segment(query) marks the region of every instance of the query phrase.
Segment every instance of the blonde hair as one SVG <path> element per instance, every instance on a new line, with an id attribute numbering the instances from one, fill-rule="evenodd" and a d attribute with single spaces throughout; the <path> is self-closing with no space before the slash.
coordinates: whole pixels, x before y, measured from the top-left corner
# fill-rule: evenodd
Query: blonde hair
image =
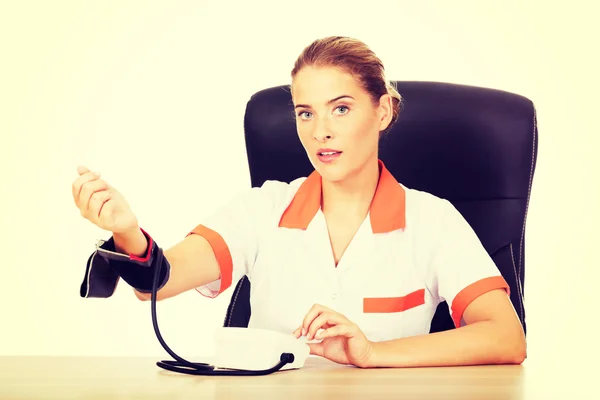
<path id="1" fill-rule="evenodd" d="M 382 134 L 388 131 L 397 120 L 402 102 L 402 98 L 393 84 L 386 79 L 383 63 L 365 43 L 353 38 L 341 36 L 331 36 L 316 40 L 305 48 L 298 57 L 291 72 L 292 80 L 302 68 L 307 66 L 324 67 L 335 67 L 352 75 L 363 89 L 370 94 L 374 104 L 377 105 L 381 96 L 388 93 L 392 98 L 392 118 L 389 124 Z"/>

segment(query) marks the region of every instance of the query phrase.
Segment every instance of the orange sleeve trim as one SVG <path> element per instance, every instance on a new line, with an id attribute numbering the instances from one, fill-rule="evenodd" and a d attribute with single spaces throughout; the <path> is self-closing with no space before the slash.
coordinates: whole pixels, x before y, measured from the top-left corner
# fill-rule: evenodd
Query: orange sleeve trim
<path id="1" fill-rule="evenodd" d="M 459 327 L 464 312 L 469 304 L 481 295 L 495 289 L 505 289 L 510 296 L 510 287 L 502 276 L 494 276 L 490 277 L 484 278 L 469 285 L 459 292 L 454 299 L 451 309 L 452 311 L 452 318 L 456 327 Z"/>
<path id="2" fill-rule="evenodd" d="M 371 298 L 363 298 L 363 313 L 388 313 L 401 312 L 418 306 L 424 304 L 424 299 L 425 289 L 420 289 L 405 296 L 401 297 Z"/>
<path id="3" fill-rule="evenodd" d="M 200 235 L 206 239 L 211 246 L 220 268 L 221 282 L 218 295 L 231 286 L 233 270 L 233 263 L 230 251 L 223 237 L 215 231 L 203 225 L 199 225 L 191 231 L 187 236 L 194 234 Z"/>

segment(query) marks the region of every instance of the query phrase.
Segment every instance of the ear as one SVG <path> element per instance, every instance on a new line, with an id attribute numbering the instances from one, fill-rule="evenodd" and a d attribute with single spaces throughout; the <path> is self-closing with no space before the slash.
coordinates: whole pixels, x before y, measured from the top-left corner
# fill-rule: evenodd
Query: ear
<path id="1" fill-rule="evenodd" d="M 380 97 L 378 110 L 377 112 L 380 123 L 379 130 L 380 132 L 386 129 L 390 123 L 393 115 L 393 105 L 392 98 L 389 94 L 385 94 Z"/>

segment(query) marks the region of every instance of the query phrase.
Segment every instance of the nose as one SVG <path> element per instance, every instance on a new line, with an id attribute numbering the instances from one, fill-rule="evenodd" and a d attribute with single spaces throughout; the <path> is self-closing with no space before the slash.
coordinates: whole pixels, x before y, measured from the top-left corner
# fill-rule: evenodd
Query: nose
<path id="1" fill-rule="evenodd" d="M 328 140 L 332 139 L 332 134 L 328 129 L 326 121 L 322 121 L 322 122 L 317 121 L 313 134 L 313 138 L 319 142 L 323 143 L 327 141 Z"/>
<path id="2" fill-rule="evenodd" d="M 332 138 L 331 135 L 327 134 L 323 134 L 319 135 L 314 135 L 314 138 L 319 142 L 323 143 Z"/>

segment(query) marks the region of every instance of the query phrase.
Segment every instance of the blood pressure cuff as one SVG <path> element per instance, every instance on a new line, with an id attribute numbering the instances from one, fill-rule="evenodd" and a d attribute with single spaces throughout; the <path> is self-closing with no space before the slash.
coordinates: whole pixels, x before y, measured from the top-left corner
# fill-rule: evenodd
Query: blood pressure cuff
<path id="1" fill-rule="evenodd" d="M 113 237 L 106 241 L 101 240 L 97 242 L 96 249 L 88 259 L 84 278 L 80 288 L 80 296 L 86 298 L 90 297 L 107 298 L 112 296 L 120 278 L 138 291 L 145 293 L 151 293 L 155 269 L 160 267 L 157 291 L 165 285 L 169 278 L 170 272 L 170 266 L 167 260 L 163 255 L 155 241 L 142 229 L 141 230 L 147 239 L 148 247 L 146 254 L 142 257 L 116 252 Z"/>

